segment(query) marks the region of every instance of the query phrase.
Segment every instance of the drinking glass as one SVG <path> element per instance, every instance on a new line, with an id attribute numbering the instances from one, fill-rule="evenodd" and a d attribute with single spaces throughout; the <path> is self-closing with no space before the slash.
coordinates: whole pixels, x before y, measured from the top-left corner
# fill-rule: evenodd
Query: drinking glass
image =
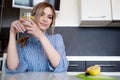
<path id="1" fill-rule="evenodd" d="M 33 17 L 32 17 L 30 12 L 25 12 L 22 17 L 23 18 L 28 19 L 32 19 L 33 21 Z M 22 32 L 22 36 L 29 36 L 31 35 L 27 33 L 27 32 L 26 30 L 23 34 Z M 27 21 L 25 21 L 29 23 L 31 22 Z M 29 26 L 24 26 L 27 27 Z"/>

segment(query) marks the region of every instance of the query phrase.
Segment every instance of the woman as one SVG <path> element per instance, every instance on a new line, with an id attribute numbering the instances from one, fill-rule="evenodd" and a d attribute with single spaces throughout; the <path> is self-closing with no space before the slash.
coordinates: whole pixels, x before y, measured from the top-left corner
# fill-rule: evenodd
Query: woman
<path id="1" fill-rule="evenodd" d="M 67 71 L 68 66 L 68 62 L 66 58 L 65 48 L 62 37 L 60 34 L 54 34 L 50 35 L 47 33 L 49 29 L 52 30 L 53 30 L 56 16 L 55 13 L 53 6 L 46 2 L 41 2 L 43 3 L 40 3 L 35 6 L 34 7 L 32 11 L 32 16 L 34 16 L 34 21 L 29 19 L 22 19 L 14 21 L 11 25 L 10 32 L 10 36 L 8 46 L 7 54 L 6 71 L 8 73 L 17 73 L 29 71 L 33 71 L 48 72 L 63 72 Z M 28 31 L 26 32 L 31 35 L 23 40 L 18 40 L 20 41 L 16 42 L 16 35 L 21 32 L 24 33 L 24 31 Z"/>

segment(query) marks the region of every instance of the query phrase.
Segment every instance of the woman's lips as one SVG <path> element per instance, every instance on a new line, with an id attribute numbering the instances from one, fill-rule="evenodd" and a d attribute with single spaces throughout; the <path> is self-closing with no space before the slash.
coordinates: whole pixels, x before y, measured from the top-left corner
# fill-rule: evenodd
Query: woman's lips
<path id="1" fill-rule="evenodd" d="M 48 26 L 46 25 L 48 24 L 44 23 L 41 22 L 40 24 L 45 27 Z"/>

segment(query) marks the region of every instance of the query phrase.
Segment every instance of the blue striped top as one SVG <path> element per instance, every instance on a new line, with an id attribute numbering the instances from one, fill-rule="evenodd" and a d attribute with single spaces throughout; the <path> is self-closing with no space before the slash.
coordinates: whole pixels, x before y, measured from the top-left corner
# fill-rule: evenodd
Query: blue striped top
<path id="1" fill-rule="evenodd" d="M 20 44 L 17 44 L 18 53 L 19 55 L 20 63 L 17 69 L 18 70 L 11 71 L 13 70 L 9 70 L 7 67 L 7 63 L 6 65 L 5 68 L 6 73 L 19 73 L 28 71 L 32 71 L 47 72 L 66 72 L 68 67 L 68 60 L 66 59 L 66 55 L 65 48 L 62 36 L 59 34 L 50 35 L 46 34 L 47 37 L 55 49 L 57 50 L 61 57 L 59 64 L 57 67 L 58 68 L 53 68 L 53 67 L 48 59 L 42 46 L 39 40 L 38 40 L 33 36 L 30 37 L 27 41 L 27 45 L 22 48 L 21 49 Z"/>

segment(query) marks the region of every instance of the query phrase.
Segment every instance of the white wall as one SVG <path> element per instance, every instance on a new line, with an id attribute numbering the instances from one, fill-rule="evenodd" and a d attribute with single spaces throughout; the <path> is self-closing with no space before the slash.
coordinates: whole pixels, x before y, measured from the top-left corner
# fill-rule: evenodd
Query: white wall
<path id="1" fill-rule="evenodd" d="M 60 6 L 60 10 L 61 11 L 57 12 L 56 25 L 57 26 L 69 26 L 67 27 L 75 26 L 79 26 L 80 21 L 79 23 L 78 7 L 78 0 L 61 0 Z M 20 17 L 22 15 L 24 11 L 27 11 L 22 9 L 21 9 L 20 13 Z"/>

